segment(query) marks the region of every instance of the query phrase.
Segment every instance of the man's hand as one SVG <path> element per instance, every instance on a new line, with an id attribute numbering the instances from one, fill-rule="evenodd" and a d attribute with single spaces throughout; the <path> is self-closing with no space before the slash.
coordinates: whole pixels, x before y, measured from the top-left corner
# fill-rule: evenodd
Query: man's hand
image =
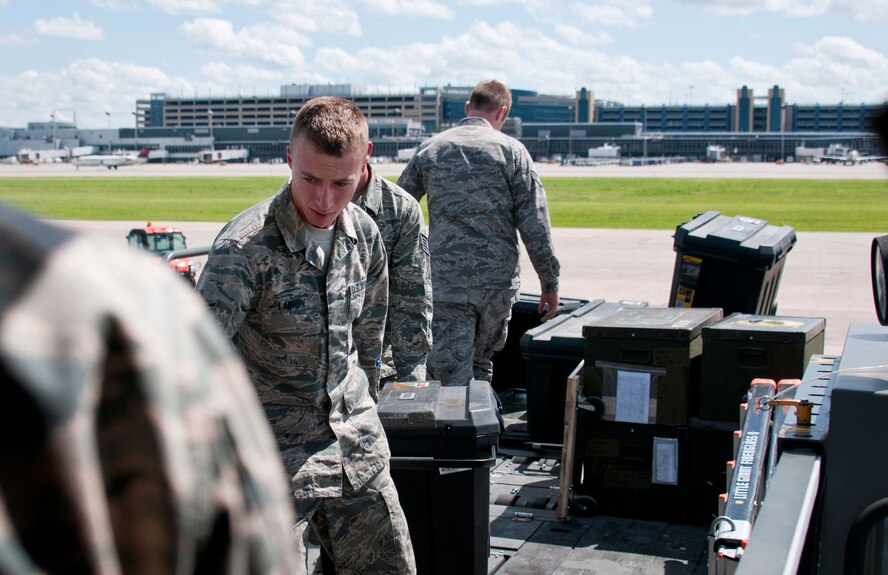
<path id="1" fill-rule="evenodd" d="M 546 312 L 540 320 L 544 322 L 552 318 L 557 314 L 559 306 L 559 296 L 558 291 L 550 291 L 548 292 L 543 292 L 540 297 L 540 301 L 538 307 L 538 313 L 542 314 Z"/>

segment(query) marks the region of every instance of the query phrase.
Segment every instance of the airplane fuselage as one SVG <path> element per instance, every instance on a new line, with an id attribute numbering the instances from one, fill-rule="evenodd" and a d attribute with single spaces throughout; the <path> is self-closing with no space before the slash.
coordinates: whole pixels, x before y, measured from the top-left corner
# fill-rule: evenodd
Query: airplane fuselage
<path id="1" fill-rule="evenodd" d="M 133 153 L 117 154 L 96 154 L 78 157 L 73 160 L 77 167 L 84 166 L 102 166 L 111 169 L 116 169 L 120 166 L 131 165 L 138 163 L 146 162 L 148 158 L 148 150 L 144 149 L 138 155 Z"/>

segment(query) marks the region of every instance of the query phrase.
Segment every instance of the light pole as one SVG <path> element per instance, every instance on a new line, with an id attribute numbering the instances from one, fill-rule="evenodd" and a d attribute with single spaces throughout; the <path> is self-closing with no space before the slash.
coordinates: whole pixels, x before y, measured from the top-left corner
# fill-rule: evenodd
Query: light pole
<path id="1" fill-rule="evenodd" d="M 50 115 L 50 116 L 52 120 L 52 137 L 53 147 L 57 146 L 56 145 L 56 117 L 55 110 L 53 110 L 53 111 Z"/>
<path id="2" fill-rule="evenodd" d="M 108 128 L 111 129 L 111 114 L 109 111 L 105 111 L 104 114 L 106 115 L 108 124 Z"/>

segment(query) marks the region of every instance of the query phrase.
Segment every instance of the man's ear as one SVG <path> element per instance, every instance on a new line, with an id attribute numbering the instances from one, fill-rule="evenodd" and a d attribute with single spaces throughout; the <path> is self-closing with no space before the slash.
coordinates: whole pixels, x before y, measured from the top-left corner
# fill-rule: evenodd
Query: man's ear
<path id="1" fill-rule="evenodd" d="M 509 107 L 504 105 L 498 110 L 496 117 L 496 119 L 501 129 L 505 122 L 508 116 L 509 112 Z"/>

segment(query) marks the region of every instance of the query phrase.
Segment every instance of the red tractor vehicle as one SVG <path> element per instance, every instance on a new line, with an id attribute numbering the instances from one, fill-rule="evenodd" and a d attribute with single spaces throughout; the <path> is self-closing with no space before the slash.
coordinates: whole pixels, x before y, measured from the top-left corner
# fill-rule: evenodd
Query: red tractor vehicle
<path id="1" fill-rule="evenodd" d="M 129 231 L 126 237 L 129 246 L 134 248 L 147 250 L 162 258 L 168 253 L 186 249 L 186 238 L 180 229 L 173 227 L 156 226 L 149 220 L 144 227 L 136 228 Z M 185 278 L 191 285 L 195 285 L 196 267 L 192 259 L 189 257 L 170 260 L 169 264 L 173 271 Z"/>

